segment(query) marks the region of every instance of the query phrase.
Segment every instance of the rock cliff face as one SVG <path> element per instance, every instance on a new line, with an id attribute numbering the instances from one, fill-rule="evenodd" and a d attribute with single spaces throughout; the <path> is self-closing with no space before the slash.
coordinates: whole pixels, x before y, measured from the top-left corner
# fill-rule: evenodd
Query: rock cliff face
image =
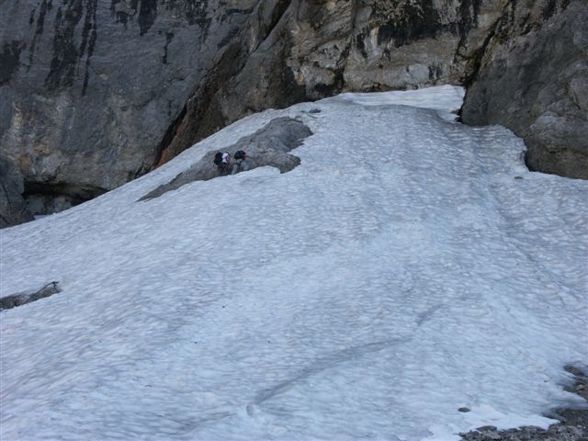
<path id="1" fill-rule="evenodd" d="M 156 160 L 160 144 L 169 125 L 177 116 L 188 98 L 213 67 L 217 58 L 244 27 L 256 1 L 136 0 L 22 0 L 2 2 L 0 56 L 0 139 L 2 151 L 17 163 L 23 174 L 25 190 L 36 199 L 61 195 L 75 202 L 93 197 L 128 181 L 150 169 Z"/>
<path id="2" fill-rule="evenodd" d="M 161 159 L 172 157 L 198 139 L 246 114 L 272 107 L 282 107 L 307 99 L 317 99 L 343 91 L 374 91 L 422 87 L 427 85 L 462 82 L 471 68 L 470 62 L 484 46 L 486 36 L 501 16 L 506 0 L 467 1 L 353 0 L 293 0 L 279 2 L 274 26 L 264 39 L 255 38 L 252 45 L 247 38 L 240 38 L 227 54 L 226 64 L 231 65 L 232 75 L 226 75 L 227 69 L 218 70 L 194 93 L 168 135 Z"/>
<path id="3" fill-rule="evenodd" d="M 463 121 L 472 124 L 500 124 L 510 128 L 518 135 L 524 138 L 528 147 L 527 164 L 530 169 L 572 177 L 588 179 L 588 30 L 588 5 L 585 0 L 551 0 L 527 2 L 510 2 L 489 40 L 472 83 L 467 92 L 463 109 Z"/>
<path id="4" fill-rule="evenodd" d="M 282 107 L 304 100 L 321 98 L 344 90 L 373 91 L 448 83 L 472 83 L 463 119 L 476 123 L 498 120 L 500 101 L 481 112 L 477 103 L 496 94 L 514 96 L 494 77 L 503 59 L 524 58 L 528 33 L 546 36 L 536 39 L 537 49 L 547 40 L 556 50 L 560 36 L 552 26 L 565 12 L 568 1 L 517 2 L 510 0 L 183 0 L 21 0 L 17 2 L 3 1 L 0 19 L 0 149 L 22 172 L 25 194 L 32 212 L 49 212 L 89 199 L 128 181 L 163 163 L 201 138 L 247 114 L 271 107 Z M 566 83 L 575 103 L 586 103 L 585 81 L 574 75 L 569 82 L 553 85 L 546 94 L 559 93 Z M 520 120 L 521 128 L 538 127 L 528 133 L 548 133 L 551 113 L 539 120 Z M 565 34 L 581 48 L 585 30 Z M 552 54 L 536 49 L 538 58 Z M 534 15 L 540 2 L 544 15 Z M 529 104 L 535 95 L 528 93 L 525 98 Z M 559 67 L 550 60 L 551 72 Z M 525 20 L 533 25 L 527 33 Z M 487 87 L 473 88 L 486 81 Z"/>

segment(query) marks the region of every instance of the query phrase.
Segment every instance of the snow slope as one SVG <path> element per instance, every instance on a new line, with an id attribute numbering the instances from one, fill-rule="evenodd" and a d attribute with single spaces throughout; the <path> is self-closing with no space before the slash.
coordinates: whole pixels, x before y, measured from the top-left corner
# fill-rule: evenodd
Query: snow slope
<path id="1" fill-rule="evenodd" d="M 453 440 L 461 432 L 489 423 L 501 427 L 551 423 L 540 414 L 555 405 L 576 399 L 562 390 L 563 364 L 588 361 L 587 260 L 588 182 L 528 172 L 521 161 L 524 143 L 502 127 L 471 128 L 452 121 L 449 111 L 459 107 L 463 90 L 448 86 L 411 92 L 352 94 L 253 115 L 206 139 L 157 171 L 79 207 L 37 221 L 1 231 L 1 296 L 37 287 L 56 279 L 64 289 L 60 294 L 1 313 L 1 441 L 80 440 Z M 285 175 L 269 167 L 186 186 L 144 203 L 135 200 L 186 169 L 210 150 L 225 147 L 280 115 L 303 119 L 315 133 L 295 153 L 303 164 Z"/>

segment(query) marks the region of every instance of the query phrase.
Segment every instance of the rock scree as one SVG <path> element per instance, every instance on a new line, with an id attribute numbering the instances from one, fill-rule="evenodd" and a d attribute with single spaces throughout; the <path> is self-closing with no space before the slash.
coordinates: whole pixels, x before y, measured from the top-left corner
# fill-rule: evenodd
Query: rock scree
<path id="1" fill-rule="evenodd" d="M 506 430 L 499 430 L 494 426 L 484 426 L 467 433 L 460 434 L 463 441 L 588 441 L 588 366 L 566 365 L 565 369 L 570 377 L 570 383 L 564 386 L 565 390 L 581 396 L 587 402 L 583 408 L 556 408 L 549 412 L 546 416 L 560 421 L 560 423 L 553 424 L 546 430 L 538 427 L 530 426 Z"/>
<path id="2" fill-rule="evenodd" d="M 195 164 L 186 171 L 181 173 L 168 183 L 160 186 L 138 200 L 143 201 L 158 197 L 167 192 L 177 189 L 182 186 L 195 181 L 205 181 L 222 176 L 213 163 L 214 156 L 217 151 L 228 152 L 232 158 L 237 150 L 244 150 L 247 155 L 246 163 L 243 171 L 251 170 L 258 167 L 268 166 L 277 167 L 282 174 L 290 171 L 300 164 L 300 159 L 289 152 L 303 143 L 304 139 L 312 135 L 311 130 L 301 121 L 287 117 L 272 119 L 266 126 L 251 135 L 241 138 L 233 145 L 208 152 Z"/>

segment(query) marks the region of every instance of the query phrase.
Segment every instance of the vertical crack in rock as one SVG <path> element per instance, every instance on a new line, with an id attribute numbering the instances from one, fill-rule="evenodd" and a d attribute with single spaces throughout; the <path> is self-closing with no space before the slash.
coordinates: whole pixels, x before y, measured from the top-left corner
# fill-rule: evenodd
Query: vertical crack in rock
<path id="1" fill-rule="evenodd" d="M 139 0 L 140 2 L 138 21 L 140 29 L 140 35 L 144 35 L 150 29 L 154 22 L 157 16 L 157 0 Z"/>
<path id="2" fill-rule="evenodd" d="M 82 95 L 85 95 L 88 86 L 91 60 L 94 50 L 97 38 L 97 20 L 96 18 L 97 0 L 86 0 L 87 2 L 84 26 L 82 32 L 82 41 L 80 47 L 80 61 L 86 54 L 84 78 L 82 89 Z"/>
<path id="3" fill-rule="evenodd" d="M 117 6 L 124 0 L 111 0 L 110 10 L 111 14 L 114 19 L 116 23 L 122 23 L 126 31 L 127 25 L 130 17 L 133 15 L 128 13 L 130 12 L 123 10 L 119 10 Z M 136 13 L 136 8 L 137 0 L 133 0 L 131 8 L 132 8 L 133 14 Z"/>
<path id="4" fill-rule="evenodd" d="M 58 9 L 55 20 L 55 26 L 53 44 L 53 54 L 50 66 L 50 70 L 45 81 L 45 86 L 51 91 L 72 86 L 76 77 L 80 63 L 83 63 L 84 68 L 82 88 L 82 95 L 86 94 L 89 80 L 91 59 L 93 55 L 97 39 L 97 14 L 98 0 L 64 0 L 63 6 Z M 81 41 L 79 47 L 76 47 L 76 30 L 84 15 L 83 26 L 81 30 Z M 40 17 L 37 23 L 42 23 Z"/>
<path id="5" fill-rule="evenodd" d="M 479 48 L 474 51 L 469 56 L 463 55 L 462 51 L 465 47 L 465 40 L 462 38 L 456 51 L 455 60 L 459 58 L 464 58 L 467 60 L 465 68 L 460 80 L 466 89 L 475 81 L 480 71 L 484 57 L 499 28 L 507 18 L 508 14 L 508 7 L 505 13 L 496 20 L 489 30 L 482 43 Z"/>
<path id="6" fill-rule="evenodd" d="M 162 57 L 162 64 L 168 64 L 168 49 L 171 42 L 173 40 L 174 34 L 173 32 L 165 32 L 165 36 L 166 40 L 164 47 L 164 53 Z"/>
<path id="7" fill-rule="evenodd" d="M 191 97 L 166 132 L 157 150 L 154 167 L 163 164 L 187 148 L 196 138 L 196 134 L 200 129 L 206 113 L 206 118 L 210 121 L 216 119 L 218 128 L 224 126 L 224 119 L 218 108 L 218 104 L 214 102 L 214 97 L 223 82 L 235 75 L 243 66 L 245 59 L 240 42 L 235 42 L 227 48 L 211 72 L 203 82 L 200 90 Z"/>
<path id="8" fill-rule="evenodd" d="M 0 86 L 1 86 L 9 82 L 20 66 L 20 56 L 23 46 L 21 42 L 17 40 L 4 43 L 0 52 Z"/>
<path id="9" fill-rule="evenodd" d="M 52 9 L 52 0 L 42 0 L 39 10 L 39 15 L 36 21 L 36 25 L 32 40 L 30 45 L 29 54 L 29 65 L 26 71 L 30 71 L 31 68 L 34 62 L 34 56 L 36 48 L 37 40 L 42 34 L 44 29 L 45 18 L 48 10 Z M 29 22 L 31 25 L 34 23 L 34 19 L 36 7 L 31 14 Z"/>
<path id="10" fill-rule="evenodd" d="M 459 33 L 461 38 L 460 45 L 462 45 L 466 38 L 470 30 L 478 26 L 478 19 L 480 12 L 480 0 L 465 0 L 460 3 L 461 22 L 460 20 L 459 25 Z"/>
<path id="11" fill-rule="evenodd" d="M 54 91 L 60 88 L 72 86 L 73 84 L 77 62 L 80 57 L 79 51 L 75 44 L 74 37 L 75 30 L 82 17 L 83 11 L 83 0 L 65 0 L 62 6 L 58 9 L 55 21 L 55 31 L 53 43 L 53 56 L 50 65 L 50 70 L 45 81 L 45 85 L 49 91 Z"/>
<path id="12" fill-rule="evenodd" d="M 208 16 L 209 4 L 208 0 L 184 0 L 184 13 L 190 25 L 197 24 L 203 29 L 203 39 L 206 39 L 211 20 Z M 169 7 L 175 6 L 177 0 L 173 0 L 169 5 Z"/>

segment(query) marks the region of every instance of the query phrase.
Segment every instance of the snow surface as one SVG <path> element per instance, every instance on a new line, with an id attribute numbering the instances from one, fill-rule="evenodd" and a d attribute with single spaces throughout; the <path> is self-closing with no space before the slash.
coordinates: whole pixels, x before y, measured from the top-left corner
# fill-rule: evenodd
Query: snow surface
<path id="1" fill-rule="evenodd" d="M 562 389 L 564 363 L 588 360 L 587 257 L 588 182 L 528 172 L 522 161 L 523 142 L 502 127 L 471 128 L 452 121 L 449 112 L 460 107 L 463 89 L 446 86 L 421 91 L 346 95 L 247 117 L 200 143 L 156 171 L 99 198 L 65 212 L 1 231 L 1 296 L 36 288 L 56 279 L 64 292 L 1 313 L 1 440 L 15 440 L 454 440 L 459 433 L 488 423 L 503 428 L 527 424 L 546 426 L 552 421 L 540 415 L 551 407 L 576 400 Z M 303 164 L 285 175 L 270 167 L 184 186 L 145 203 L 136 200 L 186 169 L 208 151 L 229 145 L 279 116 L 297 117 L 316 133 L 294 152 Z"/>

